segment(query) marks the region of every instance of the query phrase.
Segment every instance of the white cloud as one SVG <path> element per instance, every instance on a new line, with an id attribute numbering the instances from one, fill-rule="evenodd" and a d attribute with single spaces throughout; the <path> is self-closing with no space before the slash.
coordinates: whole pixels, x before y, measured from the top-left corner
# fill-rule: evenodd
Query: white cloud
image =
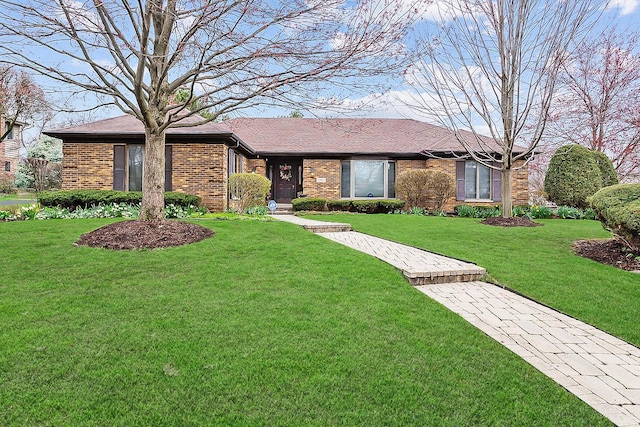
<path id="1" fill-rule="evenodd" d="M 621 15 L 629 15 L 635 12 L 640 2 L 640 0 L 612 0 L 609 5 L 609 8 L 616 8 L 620 9 Z"/>

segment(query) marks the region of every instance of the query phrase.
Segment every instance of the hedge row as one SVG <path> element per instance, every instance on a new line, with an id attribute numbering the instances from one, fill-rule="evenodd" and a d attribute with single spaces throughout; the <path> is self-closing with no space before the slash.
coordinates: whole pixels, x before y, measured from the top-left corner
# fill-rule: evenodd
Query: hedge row
<path id="1" fill-rule="evenodd" d="M 101 204 L 107 205 L 123 203 L 130 204 L 139 204 L 142 200 L 142 192 L 131 192 L 107 190 L 64 190 L 60 191 L 45 191 L 38 193 L 38 200 L 41 206 L 66 208 L 71 211 L 79 207 L 84 209 Z M 165 206 L 172 205 L 185 207 L 192 206 L 199 206 L 201 202 L 201 198 L 197 196 L 182 193 L 172 192 L 165 192 Z"/>
<path id="2" fill-rule="evenodd" d="M 405 202 L 397 199 L 374 199 L 352 200 L 329 200 L 318 198 L 299 198 L 292 200 L 292 206 L 295 211 L 322 211 L 326 210 L 333 211 L 339 211 L 365 213 L 387 213 L 404 208 Z"/>

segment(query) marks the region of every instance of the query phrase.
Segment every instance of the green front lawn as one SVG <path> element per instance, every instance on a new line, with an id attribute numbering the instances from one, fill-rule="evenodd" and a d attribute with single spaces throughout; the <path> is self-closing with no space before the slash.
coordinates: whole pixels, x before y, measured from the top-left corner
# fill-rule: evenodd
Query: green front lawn
<path id="1" fill-rule="evenodd" d="M 526 228 L 508 228 L 488 226 L 480 223 L 480 219 L 430 217 L 402 215 L 322 215 L 313 218 L 351 223 L 355 230 L 473 262 L 486 268 L 494 280 L 640 347 L 640 329 L 637 324 L 640 317 L 640 275 L 600 264 L 573 254 L 571 248 L 574 241 L 580 239 L 607 238 L 611 235 L 603 229 L 600 222 L 585 220 L 537 220 L 545 226 Z"/>
<path id="2" fill-rule="evenodd" d="M 399 272 L 384 263 L 286 223 L 249 221 L 200 221 L 218 232 L 213 238 L 184 247 L 150 251 L 120 252 L 72 246 L 79 235 L 113 220 L 52 220 L 0 223 L 1 270 L 0 301 L 0 425 L 81 425 L 85 426 L 178 425 L 510 425 L 610 425 L 605 418 L 493 340 L 408 285 Z"/>

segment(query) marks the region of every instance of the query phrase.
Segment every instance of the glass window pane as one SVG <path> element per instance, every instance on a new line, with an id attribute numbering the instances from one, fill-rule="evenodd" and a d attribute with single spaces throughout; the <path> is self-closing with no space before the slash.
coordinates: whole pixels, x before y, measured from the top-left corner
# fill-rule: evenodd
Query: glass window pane
<path id="1" fill-rule="evenodd" d="M 473 199 L 477 198 L 476 191 L 476 161 L 467 160 L 465 163 L 465 198 Z"/>
<path id="2" fill-rule="evenodd" d="M 142 191 L 143 158 L 144 148 L 142 145 L 129 145 L 128 170 L 128 191 Z"/>
<path id="3" fill-rule="evenodd" d="M 490 190 L 491 192 L 490 170 L 487 166 L 481 165 L 479 163 L 478 168 L 479 195 L 479 199 L 491 199 Z"/>
<path id="4" fill-rule="evenodd" d="M 353 161 L 354 169 L 355 197 L 384 197 L 384 185 L 385 161 Z"/>
<path id="5" fill-rule="evenodd" d="M 341 162 L 341 198 L 350 198 L 350 186 L 351 182 L 350 178 L 351 172 L 351 162 L 347 160 Z"/>
<path id="6" fill-rule="evenodd" d="M 388 162 L 388 189 L 387 191 L 388 193 L 386 197 L 391 198 L 395 198 L 395 188 L 396 166 L 395 162 Z"/>

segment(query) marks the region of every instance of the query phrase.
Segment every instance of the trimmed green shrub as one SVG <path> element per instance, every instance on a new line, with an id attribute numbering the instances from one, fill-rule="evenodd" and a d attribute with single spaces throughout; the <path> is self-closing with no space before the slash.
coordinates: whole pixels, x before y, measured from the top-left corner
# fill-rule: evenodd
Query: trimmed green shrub
<path id="1" fill-rule="evenodd" d="M 601 173 L 602 183 L 602 187 L 606 187 L 612 185 L 618 184 L 619 180 L 615 169 L 612 162 L 606 154 L 598 151 L 590 151 Z"/>
<path id="2" fill-rule="evenodd" d="M 325 199 L 317 198 L 299 198 L 291 200 L 292 206 L 295 211 L 324 211 L 327 201 Z"/>
<path id="3" fill-rule="evenodd" d="M 38 194 L 38 201 L 42 206 L 66 208 L 71 211 L 77 208 L 88 208 L 92 206 L 116 204 L 140 204 L 142 200 L 142 192 L 129 192 L 109 190 L 61 190 L 59 191 L 43 191 Z M 198 196 L 174 192 L 165 192 L 165 206 L 172 204 L 178 206 L 187 207 L 191 205 L 196 206 L 200 205 L 201 200 Z"/>
<path id="4" fill-rule="evenodd" d="M 328 210 L 331 211 L 349 211 L 351 208 L 351 200 L 327 200 L 326 205 Z"/>
<path id="5" fill-rule="evenodd" d="M 396 210 L 401 209 L 405 207 L 405 201 L 397 199 L 383 199 L 378 201 L 380 213 L 385 213 L 392 212 Z"/>
<path id="6" fill-rule="evenodd" d="M 264 205 L 268 193 L 271 187 L 271 181 L 264 176 L 252 173 L 234 173 L 229 178 L 229 191 L 233 198 L 237 198 L 238 202 L 237 208 L 239 213 L 243 213 L 249 208 Z"/>
<path id="7" fill-rule="evenodd" d="M 602 189 L 589 198 L 589 203 L 599 217 L 604 227 L 619 236 L 624 238 L 631 247 L 632 245 L 634 250 L 640 250 L 640 184 L 616 184 Z"/>
<path id="8" fill-rule="evenodd" d="M 351 204 L 353 211 L 360 213 L 378 213 L 379 205 L 378 200 L 353 200 Z"/>
<path id="9" fill-rule="evenodd" d="M 545 178 L 544 189 L 548 195 L 548 199 L 559 205 L 583 208 L 588 207 L 586 199 L 600 189 L 602 185 L 602 177 L 599 167 L 590 150 L 577 144 L 571 144 L 559 148 L 551 159 Z"/>

